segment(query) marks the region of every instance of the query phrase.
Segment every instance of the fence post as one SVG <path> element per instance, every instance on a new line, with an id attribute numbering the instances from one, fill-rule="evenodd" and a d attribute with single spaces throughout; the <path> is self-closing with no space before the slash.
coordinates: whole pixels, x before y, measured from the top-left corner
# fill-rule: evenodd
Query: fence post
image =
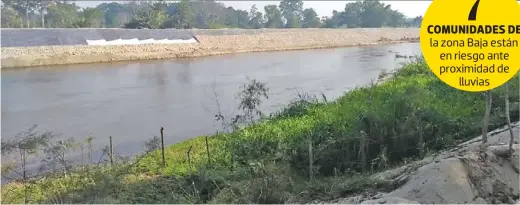
<path id="1" fill-rule="evenodd" d="M 421 125 L 423 125 L 421 121 L 419 121 L 418 132 L 419 130 L 419 149 L 420 159 L 423 159 L 424 157 L 425 152 L 424 151 L 425 147 L 424 136 L 423 126 Z"/>
<path id="2" fill-rule="evenodd" d="M 208 141 L 208 136 L 205 136 L 205 140 L 207 152 L 208 162 L 208 166 L 212 167 L 211 166 L 211 160 Z"/>
<path id="3" fill-rule="evenodd" d="M 162 166 L 164 167 L 166 166 L 165 157 L 164 139 L 163 130 L 164 130 L 162 126 L 160 130 L 161 140 L 161 146 L 162 162 Z"/>
<path id="4" fill-rule="evenodd" d="M 192 166 L 191 161 L 190 154 L 192 147 L 193 146 L 190 146 L 187 152 L 187 157 L 189 164 L 190 172 L 192 170 Z"/>
<path id="5" fill-rule="evenodd" d="M 309 137 L 308 146 L 309 144 L 309 169 L 310 181 L 312 182 L 314 178 L 313 175 L 314 175 L 313 173 L 314 169 L 313 164 L 313 152 L 312 147 L 313 149 L 312 144 L 312 133 Z"/>
<path id="6" fill-rule="evenodd" d="M 113 152 L 114 154 L 113 149 L 112 137 L 110 136 L 109 135 L 110 151 L 109 149 L 110 154 L 109 152 L 110 160 L 110 164 L 113 165 Z"/>
<path id="7" fill-rule="evenodd" d="M 362 173 L 366 173 L 366 154 L 366 149 L 365 151 L 366 145 L 365 141 L 366 133 L 362 131 L 361 130 L 360 145 L 360 153 L 361 157 Z"/>
<path id="8" fill-rule="evenodd" d="M 28 197 L 27 186 L 26 179 L 27 181 L 26 170 L 26 151 L 24 148 L 21 152 L 22 167 L 23 173 L 23 181 L 24 199 L 24 204 L 27 204 Z M 19 147 L 23 147 L 21 146 L 19 145 Z"/>

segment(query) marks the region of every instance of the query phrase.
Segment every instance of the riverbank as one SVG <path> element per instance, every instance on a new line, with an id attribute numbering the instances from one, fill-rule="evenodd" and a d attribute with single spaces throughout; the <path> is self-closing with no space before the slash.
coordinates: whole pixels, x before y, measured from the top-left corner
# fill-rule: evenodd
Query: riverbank
<path id="1" fill-rule="evenodd" d="M 199 35 L 194 32 L 200 43 L 168 45 L 161 44 L 92 46 L 84 45 L 56 46 L 21 47 L 2 47 L 2 69 L 7 68 L 54 65 L 109 62 L 139 60 L 150 60 L 180 58 L 186 58 L 249 52 L 278 51 L 329 48 L 383 44 L 417 41 L 419 36 L 419 28 L 375 28 L 373 29 L 282 29 L 275 31 L 252 33 L 245 35 L 204 35 L 204 31 Z"/>
<path id="2" fill-rule="evenodd" d="M 466 202 L 470 204 L 518 204 L 520 191 L 519 180 L 519 141 L 520 123 L 512 123 L 512 127 L 514 139 L 513 154 L 508 156 L 508 146 L 511 134 L 508 130 L 507 126 L 490 132 L 487 151 L 481 152 L 481 139 L 480 135 L 453 148 L 411 163 L 383 172 L 372 175 L 373 178 L 386 179 L 402 185 L 396 189 L 386 193 L 377 192 L 361 194 L 326 202 L 328 204 L 442 204 Z M 452 183 L 455 178 L 457 183 Z"/>
<path id="3" fill-rule="evenodd" d="M 432 74 L 424 61 L 420 59 L 408 64 L 379 84 L 358 88 L 347 93 L 336 101 L 298 100 L 276 115 L 253 125 L 229 133 L 187 140 L 168 147 L 165 151 L 165 166 L 159 150 L 136 161 L 126 161 L 113 167 L 107 166 L 93 167 L 66 174 L 58 172 L 53 176 L 31 180 L 25 188 L 20 182 L 7 184 L 2 190 L 2 203 L 23 203 L 25 189 L 30 203 L 184 203 L 308 203 L 316 200 L 327 201 L 367 192 L 389 192 L 404 184 L 401 179 L 398 184 L 392 180 L 372 178 L 368 175 L 434 155 L 438 152 L 453 147 L 480 134 L 485 103 L 481 93 L 464 92 L 451 88 Z M 500 87 L 492 91 L 493 101 L 490 122 L 490 130 L 505 125 L 504 109 L 505 89 Z M 516 75 L 509 83 L 509 99 L 512 103 L 510 113 L 513 122 L 519 119 L 519 79 Z M 444 196 L 429 196 L 434 201 Z M 417 199 L 407 199 L 424 203 L 430 202 Z M 427 186 L 435 187 L 437 180 Z M 453 203 L 464 203 L 464 201 L 449 201 Z"/>

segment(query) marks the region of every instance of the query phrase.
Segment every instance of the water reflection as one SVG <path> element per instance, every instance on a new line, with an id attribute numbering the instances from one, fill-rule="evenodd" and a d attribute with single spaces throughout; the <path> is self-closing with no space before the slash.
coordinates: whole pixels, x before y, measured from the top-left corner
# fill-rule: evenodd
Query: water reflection
<path id="1" fill-rule="evenodd" d="M 187 85 L 191 85 L 192 83 L 193 77 L 191 71 L 192 71 L 191 66 L 191 60 L 180 60 L 175 66 L 174 65 L 175 69 L 179 69 L 179 71 L 176 76 L 179 83 L 182 84 Z"/>
<path id="2" fill-rule="evenodd" d="M 418 43 L 371 47 L 242 54 L 208 57 L 196 59 L 149 61 L 122 63 L 75 65 L 24 69 L 2 72 L 2 137 L 11 138 L 17 133 L 35 124 L 39 124 L 40 130 L 50 130 L 59 132 L 66 136 L 81 138 L 91 133 L 102 139 L 107 136 L 113 136 L 117 151 L 124 154 L 142 151 L 142 141 L 157 134 L 160 127 L 165 127 L 166 143 L 173 143 L 195 136 L 214 133 L 215 129 L 214 113 L 217 109 L 213 89 L 217 94 L 221 107 L 225 115 L 234 115 L 237 105 L 235 94 L 241 85 L 247 82 L 245 76 L 267 83 L 270 97 L 261 108 L 267 112 L 277 110 L 295 97 L 294 89 L 315 94 L 324 93 L 330 101 L 339 96 L 346 90 L 368 83 L 378 75 L 381 69 L 393 69 L 397 64 L 394 53 L 388 52 L 390 50 L 411 56 L 420 51 Z M 96 149 L 104 146 L 104 140 L 94 143 Z"/>

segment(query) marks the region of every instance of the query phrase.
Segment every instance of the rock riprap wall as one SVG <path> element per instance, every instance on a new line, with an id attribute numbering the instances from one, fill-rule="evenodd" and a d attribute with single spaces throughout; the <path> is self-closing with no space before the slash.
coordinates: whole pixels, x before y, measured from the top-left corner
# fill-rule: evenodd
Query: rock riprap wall
<path id="1" fill-rule="evenodd" d="M 2 68 L 85 63 L 178 58 L 207 56 L 233 53 L 248 52 L 327 48 L 370 45 L 385 43 L 392 43 L 417 40 L 419 36 L 419 28 L 375 28 L 373 29 L 249 29 L 188 30 L 178 30 L 172 29 L 162 30 L 100 29 L 8 29 L 2 30 Z"/>

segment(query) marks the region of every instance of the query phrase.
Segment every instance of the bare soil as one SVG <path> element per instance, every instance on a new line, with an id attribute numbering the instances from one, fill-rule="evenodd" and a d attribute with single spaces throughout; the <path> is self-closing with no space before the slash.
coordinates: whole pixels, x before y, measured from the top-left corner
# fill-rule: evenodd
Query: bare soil
<path id="1" fill-rule="evenodd" d="M 494 131 L 489 139 L 487 148 L 482 149 L 480 140 L 480 136 L 461 144 L 455 148 L 397 168 L 373 175 L 380 179 L 393 180 L 395 185 L 396 189 L 388 193 L 366 193 L 325 203 L 352 204 L 456 204 L 462 203 L 477 204 L 510 204 L 519 203 L 520 192 L 519 187 L 519 148 L 518 142 L 520 130 L 518 121 L 513 127 L 514 139 L 513 154 L 509 155 L 507 144 L 510 138 L 509 132 L 504 128 Z"/>

